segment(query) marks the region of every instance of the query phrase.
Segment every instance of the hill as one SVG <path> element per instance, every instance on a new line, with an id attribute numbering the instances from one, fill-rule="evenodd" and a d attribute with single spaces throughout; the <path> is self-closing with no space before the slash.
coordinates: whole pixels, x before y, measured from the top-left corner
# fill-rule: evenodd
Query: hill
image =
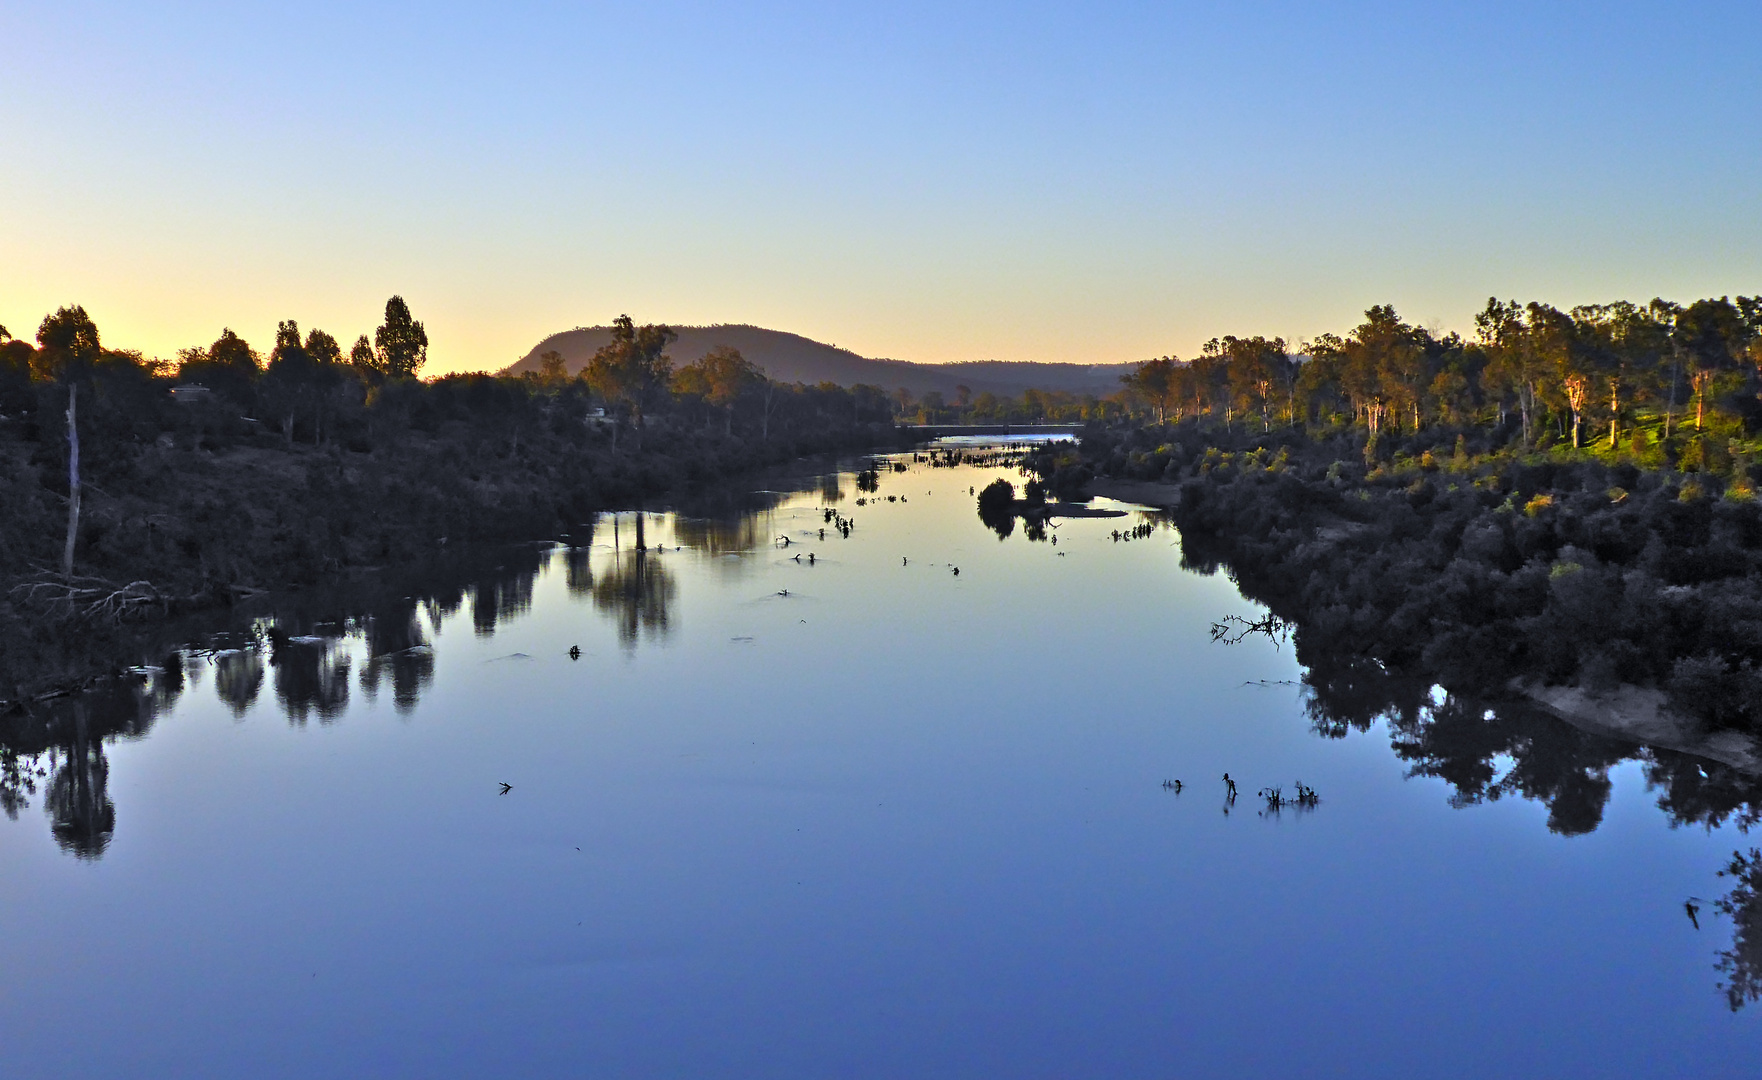
<path id="1" fill-rule="evenodd" d="M 986 392 L 1014 398 L 1029 388 L 1105 396 L 1120 390 L 1119 377 L 1137 366 L 1132 364 L 1085 365 L 1061 363 L 983 361 L 935 364 L 863 357 L 849 350 L 793 334 L 746 325 L 728 324 L 698 327 L 674 327 L 680 337 L 669 350 L 677 367 L 691 363 L 716 346 L 733 346 L 774 379 L 785 382 L 833 382 L 846 387 L 865 383 L 891 391 L 902 387 L 919 396 L 934 389 L 953 401 L 963 385 L 975 396 Z M 553 349 L 562 355 L 571 374 L 581 370 L 597 349 L 610 341 L 610 327 L 586 327 L 550 335 L 506 371 L 512 373 L 538 370 L 540 355 Z"/>

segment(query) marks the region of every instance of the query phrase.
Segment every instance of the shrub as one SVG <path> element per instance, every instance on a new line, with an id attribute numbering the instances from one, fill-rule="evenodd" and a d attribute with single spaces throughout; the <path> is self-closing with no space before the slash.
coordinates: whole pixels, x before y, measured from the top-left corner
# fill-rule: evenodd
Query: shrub
<path id="1" fill-rule="evenodd" d="M 978 495 L 978 504 L 982 513 L 1008 512 L 1013 504 L 1015 492 L 1013 484 L 1006 479 L 999 478 L 984 488 Z"/>

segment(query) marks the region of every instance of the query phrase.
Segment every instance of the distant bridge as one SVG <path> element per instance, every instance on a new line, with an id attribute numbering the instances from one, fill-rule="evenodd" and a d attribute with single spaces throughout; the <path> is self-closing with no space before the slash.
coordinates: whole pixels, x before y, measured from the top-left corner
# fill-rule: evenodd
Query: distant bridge
<path id="1" fill-rule="evenodd" d="M 1076 435 L 1082 432 L 1084 424 L 1072 424 L 913 424 L 901 425 L 901 430 L 923 440 L 929 440 L 949 436 L 996 436 L 1001 437 L 1047 435 Z"/>

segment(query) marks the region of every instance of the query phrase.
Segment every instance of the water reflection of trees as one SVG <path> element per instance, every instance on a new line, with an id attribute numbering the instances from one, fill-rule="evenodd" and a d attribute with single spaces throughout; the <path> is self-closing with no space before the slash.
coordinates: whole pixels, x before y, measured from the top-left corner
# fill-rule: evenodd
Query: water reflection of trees
<path id="1" fill-rule="evenodd" d="M 255 701 L 264 680 L 264 661 L 254 645 L 246 647 L 228 648 L 212 654 L 210 658 L 215 674 L 216 693 L 237 718 L 242 718 Z"/>
<path id="2" fill-rule="evenodd" d="M 164 649 L 160 660 L 76 697 L 39 702 L 0 718 L 0 810 L 13 820 L 35 803 L 46 809 L 57 843 L 82 858 L 101 856 L 115 830 L 116 807 L 108 795 L 108 744 L 144 734 L 159 716 L 211 678 L 214 697 L 238 720 L 252 714 L 268 682 L 278 709 L 292 725 L 334 722 L 346 713 L 354 688 L 370 703 L 388 689 L 395 712 L 409 716 L 434 681 L 436 661 L 431 639 L 450 620 L 468 613 L 474 632 L 485 636 L 531 608 L 537 579 L 553 555 L 547 545 L 450 554 L 373 578 L 357 578 L 241 612 L 230 622 Z M 594 547 L 593 527 L 578 530 L 560 552 L 567 590 L 609 615 L 626 647 L 667 635 L 679 586 L 658 550 L 648 544 L 648 518 L 640 514 L 612 520 L 614 547 L 609 558 Z M 690 515 L 673 518 L 673 539 L 694 550 L 713 555 L 754 550 L 768 541 L 769 516 L 788 492 L 718 489 L 686 503 Z M 801 485 L 836 493 L 837 476 L 802 478 Z"/>
<path id="3" fill-rule="evenodd" d="M 677 592 L 677 585 L 660 556 L 647 545 L 644 515 L 636 514 L 634 525 L 634 548 L 614 549 L 607 564 L 603 564 L 593 583 L 592 596 L 596 609 L 609 616 L 615 624 L 620 641 L 626 648 L 633 648 L 640 637 L 664 638 L 670 630 L 670 609 Z"/>
<path id="4" fill-rule="evenodd" d="M 531 547 L 463 555 L 412 569 L 410 574 L 293 597 L 165 651 L 161 659 L 78 695 L 32 703 L 0 718 L 0 811 L 12 819 L 38 801 L 51 818 L 51 832 L 64 850 L 86 859 L 103 854 L 115 829 L 116 809 L 108 793 L 109 763 L 105 745 L 146 734 L 156 719 L 212 675 L 213 696 L 236 718 L 246 718 L 270 681 L 279 709 L 291 724 L 335 721 L 346 711 L 357 666 L 359 687 L 370 702 L 388 685 L 396 712 L 408 716 L 434 679 L 435 659 L 429 636 L 471 600 L 473 623 L 480 633 L 530 608 L 535 579 L 550 552 Z"/>
<path id="5" fill-rule="evenodd" d="M 53 835 L 63 848 L 83 858 L 95 858 L 102 854 L 109 842 L 115 828 L 115 809 L 107 790 L 109 769 L 101 740 L 94 738 L 87 715 L 87 702 L 77 699 L 73 704 L 74 719 L 72 737 L 65 746 L 61 764 L 50 781 L 45 797 L 46 807 L 51 818 Z"/>
<path id="6" fill-rule="evenodd" d="M 1746 1004 L 1762 999 L 1762 851 L 1753 848 L 1749 853 L 1734 852 L 1731 860 L 1719 875 L 1732 881 L 1731 890 L 1716 902 L 1716 910 L 1733 920 L 1732 946 L 1721 951 L 1715 967 L 1722 975 L 1720 986 L 1732 1011 L 1736 1012 Z"/>
<path id="7" fill-rule="evenodd" d="M 269 631 L 271 667 L 275 670 L 275 693 L 290 722 L 303 725 L 314 711 L 321 722 L 330 722 L 341 716 L 348 706 L 352 661 L 339 638 L 309 635 L 291 637 L 276 627 Z"/>
<path id="8" fill-rule="evenodd" d="M 682 546 L 712 557 L 750 552 L 769 542 L 773 534 L 770 527 L 771 515 L 767 513 L 744 514 L 730 518 L 676 518 L 673 523 L 673 535 Z"/>
<path id="9" fill-rule="evenodd" d="M 63 849 L 80 858 L 98 858 L 107 848 L 115 829 L 116 810 L 108 791 L 109 765 L 104 743 L 145 736 L 161 711 L 175 703 L 184 684 L 181 657 L 138 680 L 117 681 L 77 696 L 35 703 L 24 710 L 0 717 L 0 809 L 13 821 L 40 794 L 53 837 Z"/>
<path id="10" fill-rule="evenodd" d="M 1727 763 L 1584 731 L 1503 686 L 1442 686 L 1442 676 L 1427 664 L 1425 642 L 1416 642 L 1407 661 L 1378 660 L 1356 647 L 1352 613 L 1331 611 L 1312 619 L 1256 576 L 1231 567 L 1221 541 L 1184 532 L 1182 565 L 1202 573 L 1227 572 L 1246 595 L 1271 609 L 1268 624 L 1289 632 L 1301 664 L 1304 707 L 1314 733 L 1335 740 L 1385 724 L 1394 754 L 1409 765 L 1409 775 L 1440 779 L 1450 786 L 1452 806 L 1467 807 L 1515 796 L 1545 805 L 1549 830 L 1564 837 L 1588 834 L 1601 825 L 1612 791 L 1611 768 L 1629 760 L 1642 763 L 1647 786 L 1673 827 L 1698 825 L 1709 829 L 1729 823 L 1746 832 L 1762 818 L 1762 778 Z M 1762 852 L 1736 855 L 1724 872 L 1733 887 L 1714 907 L 1733 921 L 1732 945 L 1718 954 L 1721 988 L 1733 1010 L 1762 997 Z"/>
<path id="11" fill-rule="evenodd" d="M 334 722 L 346 713 L 355 688 L 371 703 L 388 689 L 395 712 L 409 716 L 434 681 L 436 660 L 431 640 L 447 622 L 468 612 L 475 633 L 485 636 L 531 609 L 537 580 L 553 555 L 549 545 L 446 553 L 416 564 L 247 608 L 194 638 L 168 636 L 157 661 L 134 669 L 136 673 L 74 697 L 35 703 L 0 718 L 0 810 L 13 819 L 35 803 L 47 810 L 57 842 L 81 858 L 101 855 L 115 829 L 116 809 L 108 794 L 108 743 L 145 734 L 156 718 L 212 677 L 213 696 L 238 720 L 250 715 L 270 683 L 275 703 L 291 725 Z M 596 549 L 592 524 L 573 532 L 559 553 L 569 594 L 588 599 L 612 620 L 625 647 L 666 636 L 679 586 L 659 551 L 648 544 L 649 518 L 641 514 L 611 516 L 612 553 Z M 775 491 L 719 487 L 696 493 L 671 520 L 673 541 L 709 556 L 751 551 L 768 543 L 771 512 L 795 491 L 816 491 L 829 502 L 841 497 L 839 474 L 788 477 Z"/>
<path id="12" fill-rule="evenodd" d="M 536 564 L 527 566 L 500 567 L 492 574 L 477 582 L 472 591 L 472 618 L 474 629 L 479 636 L 491 636 L 498 625 L 530 610 L 537 569 Z"/>
<path id="13" fill-rule="evenodd" d="M 728 555 L 742 555 L 769 545 L 776 534 L 774 523 L 776 509 L 790 497 L 790 492 L 776 490 L 738 491 L 701 492 L 683 503 L 671 521 L 673 535 L 678 545 L 713 558 Z M 835 502 L 842 497 L 838 475 L 831 475 L 820 484 L 820 498 L 826 502 Z"/>
<path id="14" fill-rule="evenodd" d="M 565 582 L 568 593 L 575 597 L 591 597 L 593 582 L 591 559 L 594 528 L 589 524 L 581 534 L 570 537 L 568 545 L 563 549 L 562 556 L 565 572 Z"/>

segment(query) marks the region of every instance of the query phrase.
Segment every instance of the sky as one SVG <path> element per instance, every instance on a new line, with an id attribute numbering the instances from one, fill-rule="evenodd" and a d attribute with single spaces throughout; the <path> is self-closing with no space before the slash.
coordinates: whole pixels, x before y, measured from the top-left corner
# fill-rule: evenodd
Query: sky
<path id="1" fill-rule="evenodd" d="M 628 313 L 640 322 L 758 324 L 897 359 L 1119 362 L 1193 353 L 1214 335 L 1342 333 L 1379 302 L 1422 325 L 1466 331 L 1488 296 L 1571 304 L 1762 292 L 1761 4 L 1745 3 L 1167 3 L 641 4 L 107 3 L 0 0 L 0 324 L 27 338 L 48 310 L 82 303 L 111 345 L 166 357 L 232 328 L 265 351 L 281 318 L 349 340 L 378 324 L 387 296 L 402 294 L 431 336 L 429 374 L 503 367 L 550 333 Z"/>

